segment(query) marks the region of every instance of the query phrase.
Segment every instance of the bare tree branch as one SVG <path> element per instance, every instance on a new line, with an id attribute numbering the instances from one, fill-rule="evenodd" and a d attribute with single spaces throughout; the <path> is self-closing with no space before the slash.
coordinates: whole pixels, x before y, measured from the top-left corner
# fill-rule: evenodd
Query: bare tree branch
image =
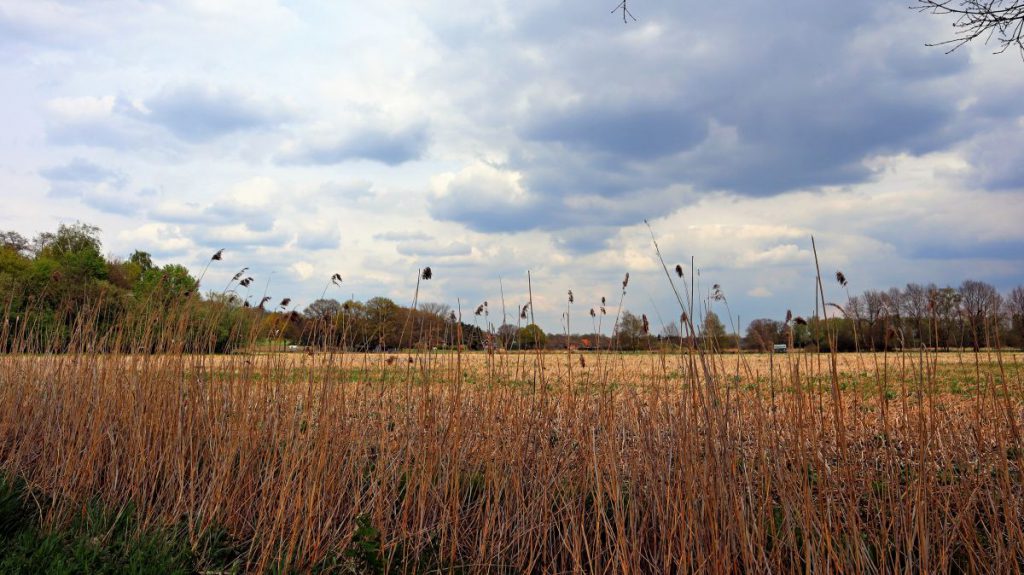
<path id="1" fill-rule="evenodd" d="M 947 53 L 952 52 L 966 44 L 980 38 L 987 44 L 994 40 L 999 46 L 995 53 L 1002 53 L 1015 46 L 1024 58 L 1024 0 L 917 0 L 917 4 L 911 7 L 920 11 L 953 18 L 954 37 L 928 46 L 949 46 Z"/>
<path id="2" fill-rule="evenodd" d="M 610 12 L 613 13 L 621 11 L 623 16 L 623 22 L 628 24 L 627 16 L 634 21 L 638 21 L 628 9 L 627 4 L 627 0 L 623 0 Z"/>

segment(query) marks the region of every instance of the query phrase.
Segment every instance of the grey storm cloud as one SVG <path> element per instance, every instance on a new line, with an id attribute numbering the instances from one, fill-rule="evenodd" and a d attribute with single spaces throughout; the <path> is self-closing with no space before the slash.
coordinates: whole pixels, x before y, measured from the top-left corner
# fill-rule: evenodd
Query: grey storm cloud
<path id="1" fill-rule="evenodd" d="M 984 259 L 1017 261 L 1024 262 L 1024 239 L 1009 239 L 994 241 L 981 241 L 976 243 L 931 241 L 918 246 L 911 251 L 910 256 L 919 259 L 949 260 L 954 259 Z"/>
<path id="2" fill-rule="evenodd" d="M 527 61 L 509 75 L 535 75 L 540 83 L 564 84 L 575 97 L 547 102 L 537 96 L 511 116 L 512 135 L 507 168 L 519 173 L 529 201 L 504 202 L 467 181 L 432 199 L 431 212 L 436 218 L 457 221 L 479 231 L 558 230 L 567 225 L 624 225 L 679 208 L 696 197 L 690 193 L 664 194 L 670 188 L 761 198 L 797 190 L 862 183 L 874 175 L 863 163 L 872 156 L 905 153 L 917 155 L 950 148 L 986 129 L 961 107 L 962 87 L 953 79 L 968 70 L 968 57 L 923 46 L 935 37 L 926 17 L 879 0 L 836 6 L 801 0 L 781 11 L 775 4 L 749 1 L 730 5 L 650 5 L 640 24 L 612 28 L 605 22 L 585 16 L 575 24 L 553 14 L 564 7 L 540 10 L 515 29 L 516 38 L 495 38 L 493 42 L 531 42 L 547 48 L 543 69 Z M 464 107 L 492 116 L 503 113 L 500 94 L 485 95 L 500 102 L 468 101 Z M 656 44 L 630 43 L 629 34 L 640 36 L 643 23 L 655 23 L 661 38 Z M 1024 100 L 1003 99 L 1001 109 L 1024 115 Z M 1017 186 L 1013 162 L 992 158 L 1007 166 L 1005 182 Z M 564 245 L 599 248 L 601 241 L 576 241 L 566 235 Z M 606 197 L 611 204 L 571 202 L 572 197 Z M 495 123 L 495 117 L 481 117 L 479 123 Z M 602 43 L 594 38 L 598 30 L 607 37 Z"/>
<path id="3" fill-rule="evenodd" d="M 280 161 L 285 164 L 316 165 L 331 165 L 356 160 L 366 160 L 378 162 L 390 166 L 395 166 L 422 158 L 429 144 L 429 134 L 425 125 L 415 125 L 394 131 L 377 128 L 359 130 L 340 139 L 325 143 L 304 142 L 294 151 L 283 156 Z"/>
<path id="4" fill-rule="evenodd" d="M 274 104 L 257 102 L 238 92 L 218 89 L 193 84 L 165 89 L 144 102 L 149 113 L 143 116 L 145 120 L 162 126 L 183 140 L 196 142 L 209 140 L 235 132 L 276 126 L 287 118 L 287 114 Z"/>
<path id="5" fill-rule="evenodd" d="M 1011 123 L 999 123 L 986 133 L 978 136 L 968 147 L 968 156 L 978 172 L 975 179 L 988 189 L 1010 192 L 1024 190 L 1024 134 L 1022 134 L 1022 126 Z"/>
<path id="6" fill-rule="evenodd" d="M 564 111 L 538 114 L 531 117 L 523 130 L 523 135 L 528 139 L 549 142 L 557 142 L 570 147 L 577 147 L 585 151 L 592 151 L 626 159 L 651 159 L 680 152 L 696 145 L 706 137 L 707 121 L 699 114 L 666 106 L 650 107 L 640 105 L 627 108 L 574 107 Z"/>

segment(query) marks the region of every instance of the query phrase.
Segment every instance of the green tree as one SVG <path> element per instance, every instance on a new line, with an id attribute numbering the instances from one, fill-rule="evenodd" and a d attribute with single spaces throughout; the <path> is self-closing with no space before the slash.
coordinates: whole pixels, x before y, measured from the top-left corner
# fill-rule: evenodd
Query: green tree
<path id="1" fill-rule="evenodd" d="M 151 255 L 147 252 L 143 251 L 135 250 L 129 258 L 129 262 L 130 262 L 138 266 L 143 273 L 155 267 L 152 261 Z"/>
<path id="2" fill-rule="evenodd" d="M 107 275 L 107 265 L 101 251 L 100 228 L 82 223 L 70 225 L 61 224 L 55 235 L 40 235 L 38 242 L 40 246 L 36 259 L 51 259 L 58 262 L 61 274 L 72 281 L 80 282 L 92 279 L 105 279 Z"/>
<path id="3" fill-rule="evenodd" d="M 367 345 L 368 349 L 394 349 L 398 347 L 402 332 L 405 315 L 402 308 L 389 298 L 378 296 L 367 301 L 365 305 L 366 314 L 365 319 L 368 324 L 369 331 Z"/>
<path id="4" fill-rule="evenodd" d="M 174 301 L 180 301 L 191 297 L 195 297 L 198 283 L 184 266 L 177 264 L 169 264 L 161 268 L 154 268 L 144 271 L 135 286 L 135 295 L 140 302 L 146 302 L 157 303 L 166 305 Z"/>
<path id="5" fill-rule="evenodd" d="M 531 349 L 542 348 L 546 345 L 547 337 L 543 330 L 538 325 L 531 323 L 519 330 L 517 334 L 517 339 L 521 347 L 527 349 Z"/>
<path id="6" fill-rule="evenodd" d="M 0 233 L 0 250 L 10 250 L 21 255 L 29 251 L 30 245 L 29 241 L 20 233 L 13 231 L 5 231 Z"/>

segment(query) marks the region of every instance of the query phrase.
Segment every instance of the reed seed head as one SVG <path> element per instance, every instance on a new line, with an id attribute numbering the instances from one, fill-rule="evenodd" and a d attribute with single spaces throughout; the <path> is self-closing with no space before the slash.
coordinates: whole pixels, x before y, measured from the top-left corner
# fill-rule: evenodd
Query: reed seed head
<path id="1" fill-rule="evenodd" d="M 725 297 L 720 285 L 721 284 L 713 284 L 712 294 L 711 296 L 714 301 L 724 301 Z"/>
<path id="2" fill-rule="evenodd" d="M 421 276 L 423 280 L 430 280 L 432 277 L 432 271 L 431 267 L 427 266 L 428 267 L 423 268 Z"/>

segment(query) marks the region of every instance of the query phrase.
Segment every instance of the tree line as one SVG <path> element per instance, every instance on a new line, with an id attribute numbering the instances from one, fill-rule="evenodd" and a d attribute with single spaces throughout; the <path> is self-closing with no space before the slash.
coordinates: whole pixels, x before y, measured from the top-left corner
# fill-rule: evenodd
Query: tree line
<path id="1" fill-rule="evenodd" d="M 1018 286 L 1003 295 L 990 283 L 967 279 L 957 287 L 910 283 L 903 288 L 894 287 L 887 290 L 866 290 L 857 296 L 846 292 L 846 303 L 827 303 L 825 312 L 802 323 L 761 318 L 753 321 L 747 326 L 743 343 L 747 348 L 764 350 L 778 343 L 828 350 L 831 344 L 826 334 L 830 332 L 837 351 L 876 351 L 924 347 L 938 349 L 998 347 L 1024 347 L 1024 286 Z M 837 273 L 837 281 L 844 290 L 848 284 L 841 273 Z"/>
<path id="2" fill-rule="evenodd" d="M 759 318 L 750 322 L 740 338 L 730 317 L 727 326 L 705 301 L 698 334 L 683 334 L 682 323 L 669 323 L 654 333 L 646 316 L 625 310 L 610 317 L 591 311 L 594 329 L 588 333 L 545 333 L 523 308 L 499 325 L 492 323 L 486 301 L 472 312 L 455 309 L 444 303 L 416 302 L 407 307 L 381 296 L 362 301 L 321 298 L 298 311 L 287 297 L 275 303 L 269 297 L 249 295 L 253 279 L 243 267 L 223 289 L 201 292 L 205 269 L 198 279 L 180 264 L 155 265 L 150 254 L 136 250 L 126 258 L 103 257 L 99 228 L 78 222 L 28 239 L 15 231 L 0 232 L 0 308 L 3 349 L 10 351 L 17 341 L 25 348 L 60 350 L 71 346 L 82 328 L 109 330 L 108 348 L 138 351 L 181 349 L 226 352 L 252 347 L 389 351 L 406 348 L 443 349 L 461 345 L 470 349 L 517 349 L 648 350 L 700 345 L 707 349 L 769 351 L 775 343 L 806 349 L 849 351 L 927 347 L 940 349 L 1024 346 L 1024 285 L 1002 294 L 988 283 L 967 279 L 957 287 L 910 283 L 904 287 L 851 294 L 841 272 L 836 279 L 847 297 L 844 303 L 831 303 L 811 317 Z M 220 262 L 222 252 L 215 253 L 209 263 Z M 331 280 L 340 283 L 337 273 Z"/>
<path id="3" fill-rule="evenodd" d="M 265 295 L 249 295 L 253 280 L 242 268 L 223 289 L 202 291 L 205 272 L 195 278 L 185 266 L 177 264 L 155 265 L 149 252 L 135 251 L 125 259 L 103 256 L 99 227 L 79 223 L 59 226 L 55 232 L 43 232 L 30 239 L 15 231 L 0 231 L 0 351 L 63 351 L 75 349 L 76 342 L 89 341 L 101 351 L 164 352 L 169 351 L 225 353 L 243 349 L 341 348 L 362 351 L 381 351 L 412 347 L 443 348 L 461 344 L 482 349 L 487 339 L 478 326 L 461 321 L 457 313 L 445 304 L 422 303 L 406 308 L 385 297 L 374 297 L 365 302 L 320 299 L 299 312 L 288 297 L 275 302 Z M 223 250 L 216 252 L 207 265 L 222 261 Z M 81 331 L 90 330 L 90 338 Z"/>

